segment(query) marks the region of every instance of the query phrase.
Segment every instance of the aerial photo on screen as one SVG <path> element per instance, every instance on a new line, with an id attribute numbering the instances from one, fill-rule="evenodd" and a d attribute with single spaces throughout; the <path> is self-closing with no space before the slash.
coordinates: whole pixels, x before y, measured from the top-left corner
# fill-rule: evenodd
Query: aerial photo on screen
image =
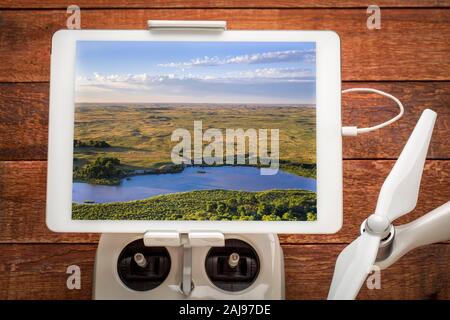
<path id="1" fill-rule="evenodd" d="M 72 220 L 172 220 L 317 221 L 316 198 L 316 50 L 314 42 L 256 42 L 78 41 L 76 55 L 75 112 L 72 206 Z"/>

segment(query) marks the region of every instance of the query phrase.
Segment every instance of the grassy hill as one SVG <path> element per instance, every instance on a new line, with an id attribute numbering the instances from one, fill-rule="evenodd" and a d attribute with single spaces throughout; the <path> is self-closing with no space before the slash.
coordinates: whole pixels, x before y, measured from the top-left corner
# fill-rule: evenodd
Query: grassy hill
<path id="1" fill-rule="evenodd" d="M 81 167 L 88 163 L 93 162 L 98 157 L 111 157 L 119 159 L 124 169 L 157 169 L 171 163 L 170 154 L 175 142 L 171 142 L 172 131 L 177 128 L 185 128 L 192 131 L 194 120 L 203 120 L 203 130 L 210 128 L 224 129 L 229 128 L 280 129 L 280 159 L 290 163 L 315 164 L 316 147 L 315 140 L 315 108 L 307 106 L 208 105 L 198 104 L 194 105 L 158 104 L 107 105 L 97 104 L 77 104 L 75 118 L 75 139 L 79 141 L 103 141 L 108 144 L 109 148 L 101 148 L 86 146 L 74 148 L 74 167 Z"/>

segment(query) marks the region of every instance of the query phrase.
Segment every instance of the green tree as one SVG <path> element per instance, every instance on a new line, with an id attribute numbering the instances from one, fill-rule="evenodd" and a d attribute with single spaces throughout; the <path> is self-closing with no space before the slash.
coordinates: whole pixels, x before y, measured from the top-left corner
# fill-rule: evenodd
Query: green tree
<path id="1" fill-rule="evenodd" d="M 307 215 L 307 221 L 316 221 L 317 219 L 317 214 L 314 212 L 308 212 Z"/>

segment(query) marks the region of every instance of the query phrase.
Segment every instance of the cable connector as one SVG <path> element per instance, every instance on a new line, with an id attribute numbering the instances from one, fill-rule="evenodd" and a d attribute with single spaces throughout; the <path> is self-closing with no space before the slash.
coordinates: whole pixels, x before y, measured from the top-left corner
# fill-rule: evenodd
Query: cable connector
<path id="1" fill-rule="evenodd" d="M 357 136 L 358 132 L 358 128 L 355 126 L 345 126 L 347 127 L 342 127 L 342 135 L 345 136 Z"/>
<path id="2" fill-rule="evenodd" d="M 388 98 L 394 101 L 398 106 L 400 111 L 398 115 L 391 119 L 385 122 L 372 127 L 364 128 L 359 128 L 355 126 L 342 126 L 342 136 L 356 136 L 361 133 L 366 133 L 377 130 L 389 125 L 398 120 L 403 116 L 404 112 L 404 108 L 400 100 L 393 96 L 387 93 L 380 90 L 369 88 L 352 88 L 348 89 L 342 91 L 342 93 L 359 92 L 366 92 L 378 94 Z"/>

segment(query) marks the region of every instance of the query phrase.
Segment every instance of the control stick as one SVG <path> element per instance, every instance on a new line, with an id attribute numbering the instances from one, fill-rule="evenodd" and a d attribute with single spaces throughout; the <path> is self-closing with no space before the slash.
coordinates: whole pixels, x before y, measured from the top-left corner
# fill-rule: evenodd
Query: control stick
<path id="1" fill-rule="evenodd" d="M 231 268 L 236 268 L 238 266 L 240 259 L 240 257 L 238 253 L 234 252 L 229 256 L 228 263 Z"/>
<path id="2" fill-rule="evenodd" d="M 142 268 L 145 268 L 148 264 L 148 262 L 144 255 L 141 253 L 139 252 L 134 255 L 134 260 L 137 265 Z"/>

